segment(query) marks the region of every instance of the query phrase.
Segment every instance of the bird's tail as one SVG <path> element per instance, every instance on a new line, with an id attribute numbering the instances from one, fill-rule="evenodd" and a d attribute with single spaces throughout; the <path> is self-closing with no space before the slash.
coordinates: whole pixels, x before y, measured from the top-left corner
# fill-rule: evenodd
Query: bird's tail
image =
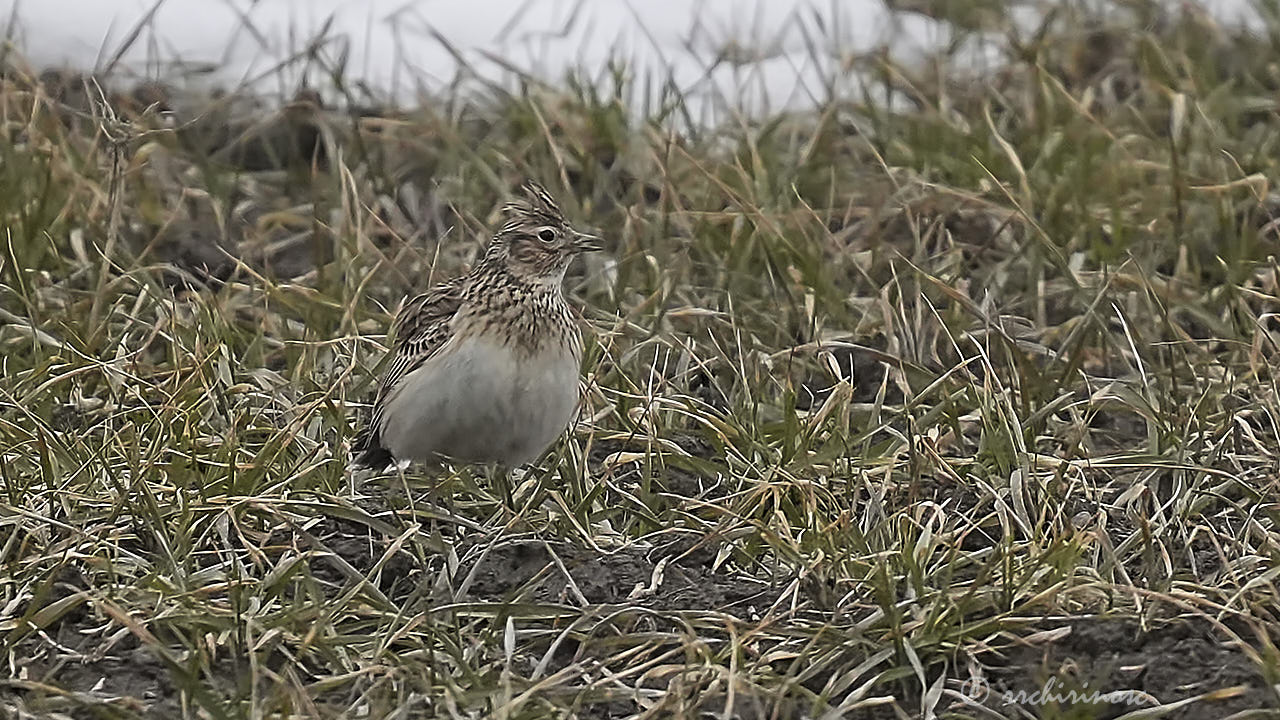
<path id="1" fill-rule="evenodd" d="M 388 449 L 382 446 L 379 433 L 372 427 L 367 427 L 357 435 L 352 447 L 353 463 L 356 467 L 361 467 L 379 470 L 384 470 L 394 462 L 394 458 Z"/>

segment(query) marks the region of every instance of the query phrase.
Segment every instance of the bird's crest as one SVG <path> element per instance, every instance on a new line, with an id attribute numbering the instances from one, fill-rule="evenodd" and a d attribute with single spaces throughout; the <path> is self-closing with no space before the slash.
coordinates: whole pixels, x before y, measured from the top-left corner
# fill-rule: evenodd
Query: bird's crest
<path id="1" fill-rule="evenodd" d="M 533 181 L 526 181 L 522 187 L 526 199 L 512 201 L 502 206 L 502 213 L 506 220 L 502 228 L 503 232 L 509 232 L 524 226 L 533 224 L 552 225 L 559 225 L 565 222 L 563 214 L 559 206 L 545 188 Z"/>

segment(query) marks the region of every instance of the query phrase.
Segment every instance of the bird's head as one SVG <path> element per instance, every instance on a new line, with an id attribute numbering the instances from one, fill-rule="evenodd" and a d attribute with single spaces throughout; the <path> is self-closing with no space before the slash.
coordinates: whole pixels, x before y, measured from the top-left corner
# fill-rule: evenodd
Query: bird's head
<path id="1" fill-rule="evenodd" d="M 501 260 L 514 276 L 546 283 L 560 283 L 571 260 L 581 252 L 600 250 L 595 237 L 578 232 L 569 226 L 556 202 L 542 186 L 530 181 L 523 186 L 524 198 L 507 203 L 502 210 L 504 222 L 491 244 L 487 255 L 489 260 Z"/>

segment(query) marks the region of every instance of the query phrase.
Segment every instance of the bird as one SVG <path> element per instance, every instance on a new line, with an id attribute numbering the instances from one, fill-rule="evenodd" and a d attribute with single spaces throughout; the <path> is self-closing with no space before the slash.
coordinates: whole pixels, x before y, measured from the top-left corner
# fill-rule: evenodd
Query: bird
<path id="1" fill-rule="evenodd" d="M 566 300 L 562 286 L 567 267 L 581 253 L 600 250 L 597 237 L 573 230 L 554 198 L 541 185 L 529 180 L 522 186 L 523 198 L 506 203 L 500 210 L 503 222 L 470 272 L 440 283 L 404 303 L 392 323 L 391 361 L 380 382 L 368 421 L 354 439 L 352 451 L 355 466 L 384 470 L 402 462 L 483 464 L 514 468 L 533 462 L 565 431 L 577 410 L 583 341 L 577 315 Z"/>

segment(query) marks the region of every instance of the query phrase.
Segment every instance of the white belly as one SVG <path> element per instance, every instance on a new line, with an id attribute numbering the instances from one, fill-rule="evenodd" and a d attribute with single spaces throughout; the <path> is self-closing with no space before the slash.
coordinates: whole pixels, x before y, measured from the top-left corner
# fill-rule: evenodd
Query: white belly
<path id="1" fill-rule="evenodd" d="M 532 354 L 518 352 L 482 338 L 473 337 L 446 348 L 401 380 L 389 400 L 382 425 L 382 444 L 398 459 L 433 461 L 445 459 L 479 463 L 495 462 L 514 467 L 534 460 L 563 432 L 575 412 L 578 401 L 579 360 L 568 348 Z"/>

